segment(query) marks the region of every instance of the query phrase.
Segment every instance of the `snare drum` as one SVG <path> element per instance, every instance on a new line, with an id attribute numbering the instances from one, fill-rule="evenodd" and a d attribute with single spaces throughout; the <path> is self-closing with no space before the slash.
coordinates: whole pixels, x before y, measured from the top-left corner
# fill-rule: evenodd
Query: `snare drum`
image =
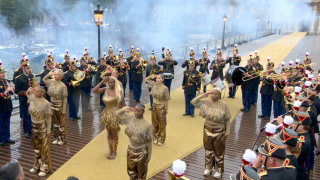
<path id="1" fill-rule="evenodd" d="M 173 79 L 173 77 L 174 77 L 172 73 L 163 73 L 164 80 L 165 79 Z"/>
<path id="2" fill-rule="evenodd" d="M 219 78 L 221 77 L 218 77 L 214 79 L 209 83 L 214 87 L 217 87 L 221 89 L 222 91 L 225 87 L 225 86 L 221 79 Z"/>
<path id="3" fill-rule="evenodd" d="M 208 74 L 204 73 L 205 74 L 202 74 L 201 82 L 202 82 L 203 87 L 209 84 L 211 80 Z"/>

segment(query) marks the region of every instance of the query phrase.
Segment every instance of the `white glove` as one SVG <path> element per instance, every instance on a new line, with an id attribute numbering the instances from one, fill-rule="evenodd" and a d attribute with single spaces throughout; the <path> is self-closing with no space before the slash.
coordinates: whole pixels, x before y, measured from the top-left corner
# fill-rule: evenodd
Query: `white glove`
<path id="1" fill-rule="evenodd" d="M 182 89 L 183 94 L 184 93 L 184 89 Z"/>
<path id="2" fill-rule="evenodd" d="M 196 94 L 200 93 L 198 92 L 200 91 L 196 91 Z"/>
<path id="3" fill-rule="evenodd" d="M 146 87 L 148 87 L 148 84 L 146 82 Z"/>

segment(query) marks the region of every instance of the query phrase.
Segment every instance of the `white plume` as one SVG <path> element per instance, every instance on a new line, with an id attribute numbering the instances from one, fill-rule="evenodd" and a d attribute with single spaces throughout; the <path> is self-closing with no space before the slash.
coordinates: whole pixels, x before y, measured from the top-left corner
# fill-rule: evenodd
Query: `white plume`
<path id="1" fill-rule="evenodd" d="M 290 116 L 285 116 L 284 120 L 282 121 L 286 124 L 289 125 L 293 122 L 293 118 Z"/>
<path id="2" fill-rule="evenodd" d="M 186 163 L 183 161 L 179 159 L 174 161 L 173 162 L 172 168 L 174 173 L 178 175 L 180 175 L 184 174 L 184 173 L 186 169 Z"/>
<path id="3" fill-rule="evenodd" d="M 252 163 L 257 157 L 254 151 L 250 150 L 251 149 L 246 149 L 244 154 L 243 155 L 243 159 L 247 161 L 248 162 Z"/>
<path id="4" fill-rule="evenodd" d="M 271 134 L 274 134 L 276 131 L 276 125 L 275 125 L 271 123 L 267 123 L 266 126 L 265 131 Z"/>

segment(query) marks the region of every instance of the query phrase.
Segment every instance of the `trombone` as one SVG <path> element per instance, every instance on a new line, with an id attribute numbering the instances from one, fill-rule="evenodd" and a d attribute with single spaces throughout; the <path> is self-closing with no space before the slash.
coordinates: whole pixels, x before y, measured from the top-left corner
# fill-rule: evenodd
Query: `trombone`
<path id="1" fill-rule="evenodd" d="M 258 73 L 254 73 L 248 76 L 243 77 L 242 80 L 245 81 L 246 81 L 257 78 L 258 77 L 260 77 L 260 74 Z"/>

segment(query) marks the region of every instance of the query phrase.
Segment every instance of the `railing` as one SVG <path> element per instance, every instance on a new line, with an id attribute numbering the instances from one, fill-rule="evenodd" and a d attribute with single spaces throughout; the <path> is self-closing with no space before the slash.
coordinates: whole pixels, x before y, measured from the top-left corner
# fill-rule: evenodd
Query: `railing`
<path id="1" fill-rule="evenodd" d="M 220 39 L 221 40 L 216 40 L 202 43 L 185 46 L 171 49 L 171 52 L 175 60 L 176 60 L 182 63 L 183 59 L 190 57 L 188 55 L 189 52 L 192 47 L 194 52 L 196 56 L 201 56 L 203 49 L 203 47 L 205 47 L 207 51 L 216 52 L 218 48 L 218 47 L 222 47 L 222 40 Z M 260 31 L 243 35 L 233 36 L 235 37 L 229 37 L 225 38 L 224 43 L 224 47 L 228 48 L 229 47 L 233 47 L 235 43 L 236 44 L 240 44 L 248 42 L 258 38 L 261 38 L 272 34 L 277 31 L 275 30 L 260 30 Z M 19 102 L 17 98 L 12 97 L 14 109 L 19 107 Z M 151 54 L 144 54 L 141 56 L 144 60 L 148 60 L 149 62 L 150 56 L 153 54 L 149 53 Z M 159 58 L 157 59 L 161 59 L 161 52 L 159 51 L 160 52 L 155 52 L 155 55 Z M 37 82 L 40 82 L 40 74 L 37 74 L 36 77 Z M 232 48 L 230 48 L 230 51 L 232 51 Z"/>
<path id="2" fill-rule="evenodd" d="M 222 41 L 221 39 L 207 42 L 190 45 L 171 49 L 171 52 L 175 60 L 176 60 L 182 63 L 183 59 L 189 58 L 189 53 L 192 47 L 196 56 L 201 56 L 204 47 L 205 47 L 207 52 L 216 52 L 218 48 L 218 47 L 225 48 L 232 47 L 236 44 L 240 44 L 257 39 L 271 35 L 276 30 L 261 30 L 257 32 L 253 32 L 248 34 L 235 36 L 233 37 L 228 37 L 224 39 L 224 46 L 222 46 Z M 149 53 L 151 54 L 144 54 L 141 56 L 144 60 L 148 60 L 149 62 L 150 56 L 153 54 Z M 155 52 L 156 57 L 158 57 L 158 59 L 161 59 L 161 52 L 159 51 L 160 52 Z M 230 48 L 230 51 L 232 51 L 232 48 Z"/>

